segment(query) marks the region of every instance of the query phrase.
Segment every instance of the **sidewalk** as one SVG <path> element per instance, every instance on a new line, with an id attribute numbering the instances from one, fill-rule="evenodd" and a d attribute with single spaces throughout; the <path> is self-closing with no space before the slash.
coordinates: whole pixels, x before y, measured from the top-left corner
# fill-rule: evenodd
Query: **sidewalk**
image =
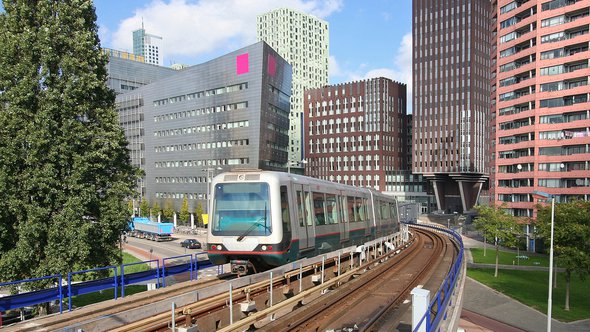
<path id="1" fill-rule="evenodd" d="M 463 308 L 476 313 L 507 324 L 525 331 L 544 331 L 547 327 L 547 315 L 529 307 L 474 280 L 468 277 L 465 283 Z M 552 322 L 552 331 L 560 332 L 579 331 L 590 331 L 590 320 L 586 320 L 569 323 L 563 323 L 553 319 Z M 465 255 L 467 263 L 474 263 L 469 248 L 483 247 L 483 243 L 464 236 L 463 241 L 466 250 Z"/>

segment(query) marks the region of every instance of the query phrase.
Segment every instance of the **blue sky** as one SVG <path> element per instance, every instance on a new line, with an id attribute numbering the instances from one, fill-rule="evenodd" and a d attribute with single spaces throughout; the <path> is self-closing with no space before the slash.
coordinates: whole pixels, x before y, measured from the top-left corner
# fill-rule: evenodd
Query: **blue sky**
<path id="1" fill-rule="evenodd" d="M 330 83 L 334 84 L 372 77 L 384 76 L 409 85 L 408 96 L 411 96 L 411 1 L 407 0 L 202 0 L 95 0 L 102 46 L 121 50 L 132 51 L 132 31 L 140 27 L 142 18 L 147 32 L 163 37 L 164 64 L 169 65 L 173 63 L 198 64 L 252 43 L 256 42 L 256 15 L 283 6 L 310 13 L 329 22 L 330 34 Z"/>

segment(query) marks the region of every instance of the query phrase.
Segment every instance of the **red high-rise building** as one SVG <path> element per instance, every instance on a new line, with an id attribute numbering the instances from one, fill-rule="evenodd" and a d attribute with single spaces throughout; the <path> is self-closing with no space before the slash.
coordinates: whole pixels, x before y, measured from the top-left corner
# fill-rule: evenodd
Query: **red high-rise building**
<path id="1" fill-rule="evenodd" d="M 541 191 L 554 195 L 557 203 L 575 199 L 590 200 L 590 122 L 589 85 L 590 1 L 561 0 L 547 1 L 528 1 L 492 0 L 493 30 L 496 48 L 493 53 L 492 68 L 494 93 L 493 108 L 495 115 L 495 157 L 494 194 L 497 205 L 505 203 L 510 212 L 517 216 L 536 217 L 534 191 Z"/>

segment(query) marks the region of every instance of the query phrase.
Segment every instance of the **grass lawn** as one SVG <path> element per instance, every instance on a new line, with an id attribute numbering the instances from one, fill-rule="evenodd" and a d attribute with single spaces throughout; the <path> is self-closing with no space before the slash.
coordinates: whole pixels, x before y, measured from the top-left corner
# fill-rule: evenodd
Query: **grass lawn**
<path id="1" fill-rule="evenodd" d="M 548 272 L 542 271 L 534 271 L 500 270 L 497 278 L 494 278 L 494 269 L 468 269 L 467 275 L 472 278 L 504 294 L 513 298 L 526 305 L 536 309 L 543 313 L 547 313 L 548 283 Z M 552 316 L 558 320 L 567 322 L 590 318 L 590 277 L 583 281 L 580 280 L 576 274 L 572 275 L 570 294 L 570 311 L 563 310 L 565 303 L 565 281 L 563 273 L 558 273 L 557 284 L 558 287 L 553 289 L 552 299 L 553 303 L 552 308 Z"/>
<path id="2" fill-rule="evenodd" d="M 541 266 L 548 267 L 549 265 L 547 256 L 523 251 L 520 252 L 520 256 L 527 256 L 529 259 L 517 259 L 517 253 L 513 252 L 499 251 L 499 264 L 506 265 L 536 266 Z M 470 249 L 473 257 L 474 263 L 491 264 L 495 264 L 495 249 L 493 246 L 489 246 L 486 250 L 486 256 L 483 255 L 485 249 L 481 248 L 474 248 Z M 556 259 L 557 266 L 559 266 L 559 261 Z"/>
<path id="3" fill-rule="evenodd" d="M 114 299 L 114 289 L 107 289 L 102 291 L 75 296 L 72 299 L 72 307 L 80 307 L 105 301 Z M 147 285 L 130 285 L 125 287 L 125 294 L 126 296 L 142 292 L 147 290 Z M 66 301 L 65 307 L 67 310 L 67 299 Z M 119 297 L 121 292 L 119 289 Z"/>

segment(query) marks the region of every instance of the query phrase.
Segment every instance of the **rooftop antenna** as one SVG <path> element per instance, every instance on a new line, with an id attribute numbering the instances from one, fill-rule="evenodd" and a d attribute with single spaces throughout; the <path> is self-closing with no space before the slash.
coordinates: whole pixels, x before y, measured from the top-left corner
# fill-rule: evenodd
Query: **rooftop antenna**
<path id="1" fill-rule="evenodd" d="M 141 25 L 143 31 L 144 29 L 144 25 L 143 16 L 141 19 Z"/>

